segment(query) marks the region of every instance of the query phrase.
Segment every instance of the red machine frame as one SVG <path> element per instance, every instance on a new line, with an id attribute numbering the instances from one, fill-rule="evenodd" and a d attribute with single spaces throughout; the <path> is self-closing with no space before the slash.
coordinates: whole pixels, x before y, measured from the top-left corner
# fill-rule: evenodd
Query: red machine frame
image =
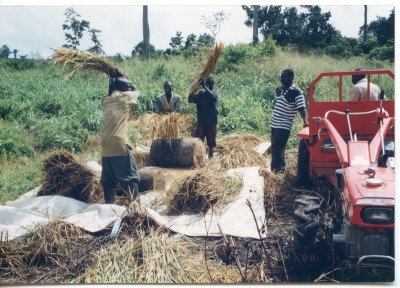
<path id="1" fill-rule="evenodd" d="M 342 204 L 343 221 L 340 233 L 333 235 L 333 242 L 344 247 L 346 259 L 354 260 L 357 268 L 356 276 L 358 280 L 363 262 L 384 261 L 394 264 L 394 237 L 395 177 L 392 168 L 386 165 L 387 155 L 385 149 L 384 141 L 394 141 L 394 126 L 395 104 L 394 100 L 370 100 L 370 85 L 372 75 L 387 75 L 394 81 L 394 74 L 389 70 L 368 70 L 364 71 L 336 72 L 321 73 L 309 86 L 309 127 L 303 128 L 297 135 L 302 139 L 299 147 L 298 176 L 309 176 L 309 180 L 316 176 L 321 175 L 326 176 L 339 193 Z M 366 75 L 368 83 L 367 96 L 366 101 L 344 101 L 343 96 L 343 76 Z M 339 89 L 338 101 L 331 102 L 314 101 L 314 90 L 319 81 L 325 77 L 338 77 Z M 300 173 L 299 166 L 308 166 L 302 168 Z M 386 213 L 383 219 L 379 217 Z M 300 231 L 304 233 L 307 227 Z M 370 217 L 374 212 L 374 218 Z"/>
<path id="2" fill-rule="evenodd" d="M 304 128 L 298 133 L 298 137 L 306 140 L 307 146 L 310 153 L 310 175 L 325 175 L 329 177 L 333 185 L 335 185 L 335 170 L 341 167 L 337 153 L 332 148 L 332 153 L 327 153 L 317 146 L 330 137 L 327 131 L 319 132 L 320 128 L 319 120 L 324 118 L 326 112 L 331 110 L 344 111 L 348 109 L 350 113 L 361 112 L 376 110 L 379 105 L 379 101 L 369 101 L 369 90 L 367 101 L 344 101 L 342 85 L 343 83 L 343 76 L 360 75 L 366 75 L 369 83 L 371 75 L 389 75 L 394 81 L 394 74 L 389 70 L 368 70 L 364 71 L 342 72 L 328 72 L 322 73 L 309 85 L 309 115 L 310 123 L 309 127 Z M 314 101 L 314 89 L 317 83 L 325 77 L 339 77 L 339 102 L 324 102 Z M 351 125 L 357 128 L 352 131 L 357 133 L 359 141 L 364 139 L 370 141 L 376 134 L 377 128 L 377 115 L 370 114 L 369 117 L 359 117 L 355 116 L 351 118 Z M 335 123 L 335 127 L 339 135 L 348 135 L 343 137 L 346 140 L 350 139 L 349 134 L 347 120 L 345 116 L 332 115 L 329 122 Z M 382 106 L 394 119 L 394 100 L 386 100 L 382 102 Z M 387 133 L 386 138 L 394 140 L 394 129 L 387 129 Z M 346 150 L 343 146 L 341 150 Z M 342 146 L 346 144 L 341 143 Z"/>

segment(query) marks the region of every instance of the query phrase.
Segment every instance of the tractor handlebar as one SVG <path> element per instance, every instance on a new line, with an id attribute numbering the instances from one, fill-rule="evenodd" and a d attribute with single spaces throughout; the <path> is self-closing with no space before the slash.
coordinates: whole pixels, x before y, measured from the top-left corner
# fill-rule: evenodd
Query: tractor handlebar
<path id="1" fill-rule="evenodd" d="M 343 112 L 336 110 L 330 110 L 326 112 L 324 118 L 328 118 L 328 116 L 330 113 L 342 115 L 366 115 L 371 114 L 378 113 L 384 113 L 387 118 L 388 116 L 388 115 L 387 111 L 383 109 L 383 111 L 381 112 L 381 108 L 376 109 L 378 110 L 374 110 L 363 112 L 351 112 L 347 109 Z"/>

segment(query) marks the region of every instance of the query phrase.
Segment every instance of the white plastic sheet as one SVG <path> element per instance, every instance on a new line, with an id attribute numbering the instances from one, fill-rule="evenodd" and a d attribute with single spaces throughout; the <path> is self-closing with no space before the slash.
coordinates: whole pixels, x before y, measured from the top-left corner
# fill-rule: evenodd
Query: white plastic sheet
<path id="1" fill-rule="evenodd" d="M 221 236 L 219 227 L 224 234 L 239 237 L 247 237 L 259 239 L 259 235 L 257 230 L 257 226 L 249 206 L 245 203 L 249 200 L 259 227 L 260 229 L 265 218 L 264 201 L 264 179 L 258 173 L 260 167 L 247 167 L 229 170 L 228 175 L 235 177 L 239 177 L 243 179 L 243 187 L 235 201 L 224 207 L 224 212 L 219 215 L 214 214 L 210 209 L 205 215 L 195 214 L 185 214 L 178 216 L 169 216 L 157 211 L 157 207 L 152 207 L 149 204 L 146 208 L 149 215 L 157 222 L 175 232 L 190 236 Z M 142 202 L 153 202 L 151 201 L 146 201 L 146 195 L 141 196 Z M 263 233 L 262 237 L 267 236 Z"/>
<path id="2" fill-rule="evenodd" d="M 23 198 L 15 201 L 9 202 L 4 206 L 0 206 L 0 230 L 2 239 L 12 240 L 25 234 L 35 229 L 39 225 L 44 225 L 50 221 L 61 220 L 75 225 L 87 231 L 92 232 L 100 231 L 112 224 L 117 219 L 121 216 L 127 207 L 110 204 L 88 204 L 71 198 L 55 195 L 53 196 L 40 196 L 29 198 Z"/>
<path id="3" fill-rule="evenodd" d="M 208 211 L 205 215 L 199 214 L 185 214 L 177 216 L 171 216 L 164 213 L 163 208 L 152 201 L 156 193 L 160 198 L 164 192 L 153 192 L 141 194 L 140 199 L 148 215 L 158 223 L 175 232 L 190 236 L 221 236 L 220 229 L 227 235 L 242 237 L 259 238 L 256 222 L 247 202 L 251 204 L 258 226 L 261 227 L 265 219 L 264 200 L 264 178 L 258 174 L 259 167 L 246 167 L 228 170 L 228 175 L 241 178 L 243 182 L 243 187 L 235 200 L 222 208 L 223 213 L 218 214 Z M 50 221 L 61 220 L 75 225 L 89 232 L 101 231 L 116 221 L 125 211 L 127 207 L 110 204 L 88 204 L 71 198 L 60 196 L 35 196 L 40 187 L 37 187 L 16 200 L 0 207 L 0 234 L 3 239 L 13 240 L 33 230 L 39 225 L 44 225 Z M 89 166 L 99 174 L 102 166 L 92 162 Z M 266 231 L 261 237 L 265 237 Z"/>

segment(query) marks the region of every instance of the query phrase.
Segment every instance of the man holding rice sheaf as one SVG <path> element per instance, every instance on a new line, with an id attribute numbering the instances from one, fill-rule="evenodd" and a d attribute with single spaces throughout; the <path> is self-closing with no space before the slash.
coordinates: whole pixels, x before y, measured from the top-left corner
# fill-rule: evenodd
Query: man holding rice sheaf
<path id="1" fill-rule="evenodd" d="M 158 111 L 159 114 L 164 113 L 177 112 L 181 112 L 181 97 L 178 95 L 172 92 L 173 90 L 173 86 L 171 82 L 167 81 L 164 84 L 164 93 L 160 95 L 157 97 Z"/>
<path id="2" fill-rule="evenodd" d="M 195 93 L 193 93 L 188 96 L 188 103 L 196 103 L 197 115 L 197 127 L 195 136 L 199 138 L 204 141 L 205 137 L 207 141 L 207 145 L 209 149 L 208 154 L 209 158 L 212 158 L 214 153 L 214 149 L 216 145 L 216 140 L 218 117 L 218 103 L 221 92 L 213 90 L 214 84 L 214 80 L 212 77 L 208 77 L 206 81 L 202 80 L 200 85 L 205 89 Z"/>
<path id="3" fill-rule="evenodd" d="M 102 160 L 102 167 L 101 180 L 104 190 L 104 197 L 107 204 L 115 204 L 115 189 L 118 183 L 122 184 L 133 199 L 137 199 L 139 194 L 138 184 L 139 182 L 139 175 L 136 168 L 132 154 L 132 149 L 129 143 L 127 134 L 128 128 L 128 120 L 130 112 L 130 105 L 137 104 L 137 100 L 140 93 L 135 86 L 119 71 L 111 79 L 109 87 L 109 92 L 107 96 L 102 97 L 101 102 L 103 107 L 104 119 L 104 126 L 101 134 Z"/>

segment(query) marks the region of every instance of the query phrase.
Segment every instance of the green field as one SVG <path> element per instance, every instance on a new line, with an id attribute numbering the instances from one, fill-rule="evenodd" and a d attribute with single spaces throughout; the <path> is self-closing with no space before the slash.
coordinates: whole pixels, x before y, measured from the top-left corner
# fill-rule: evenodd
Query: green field
<path id="1" fill-rule="evenodd" d="M 73 152 L 81 160 L 95 160 L 99 158 L 100 147 L 95 140 L 102 126 L 102 113 L 100 98 L 108 93 L 108 79 L 104 74 L 82 73 L 76 77 L 68 80 L 63 79 L 66 72 L 61 67 L 53 66 L 49 60 L 40 60 L 0 59 L 0 139 L 0 205 L 16 198 L 41 183 L 43 159 L 52 151 L 63 148 Z M 295 83 L 304 93 L 306 97 L 309 84 L 320 72 L 339 71 L 351 71 L 361 66 L 365 69 L 389 69 L 394 71 L 394 63 L 367 60 L 360 58 L 335 59 L 327 56 L 301 54 L 289 51 L 271 50 L 261 44 L 255 47 L 239 44 L 226 47 L 214 72 L 215 88 L 220 89 L 222 93 L 219 106 L 219 137 L 234 133 L 250 133 L 269 140 L 269 121 L 271 117 L 274 91 L 279 84 L 280 74 L 283 69 L 290 68 L 295 71 Z M 201 59 L 195 56 L 188 58 L 181 56 L 161 57 L 144 62 L 137 58 L 110 58 L 116 66 L 124 70 L 141 92 L 138 106 L 132 108 L 132 112 L 138 116 L 155 111 L 155 97 L 163 92 L 163 81 L 172 81 L 175 92 L 183 97 L 183 113 L 195 114 L 194 106 L 187 103 L 187 95 L 190 85 L 196 78 L 201 68 Z M 375 83 L 384 88 L 389 99 L 394 98 L 394 83 L 386 79 L 376 79 Z M 297 121 L 295 128 L 289 141 L 289 149 L 297 147 L 296 131 L 301 128 L 301 121 Z M 327 98 L 336 96 L 328 94 L 336 83 L 328 83 L 320 89 Z M 143 141 L 134 132 L 129 135 L 133 142 Z M 351 88 L 350 81 L 346 91 Z"/>

